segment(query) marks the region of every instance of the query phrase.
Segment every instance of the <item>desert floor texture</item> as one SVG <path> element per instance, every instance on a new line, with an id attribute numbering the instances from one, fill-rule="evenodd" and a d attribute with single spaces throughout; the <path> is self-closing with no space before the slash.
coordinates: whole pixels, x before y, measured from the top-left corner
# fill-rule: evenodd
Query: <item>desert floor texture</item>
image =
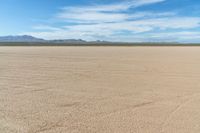
<path id="1" fill-rule="evenodd" d="M 200 133 L 200 47 L 0 47 L 0 133 Z"/>

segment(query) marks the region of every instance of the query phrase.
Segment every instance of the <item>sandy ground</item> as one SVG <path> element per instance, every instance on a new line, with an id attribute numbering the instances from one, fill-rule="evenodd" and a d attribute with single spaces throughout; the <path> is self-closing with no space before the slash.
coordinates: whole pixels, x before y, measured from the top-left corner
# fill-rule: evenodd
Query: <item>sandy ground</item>
<path id="1" fill-rule="evenodd" d="M 0 47 L 0 133 L 130 133 L 200 133 L 200 47 Z"/>

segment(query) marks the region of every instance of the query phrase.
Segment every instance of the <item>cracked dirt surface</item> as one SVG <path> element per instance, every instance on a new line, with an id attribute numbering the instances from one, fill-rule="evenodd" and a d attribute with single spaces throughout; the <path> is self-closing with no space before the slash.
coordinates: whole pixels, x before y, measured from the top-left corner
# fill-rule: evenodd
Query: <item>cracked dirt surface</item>
<path id="1" fill-rule="evenodd" d="M 96 133 L 125 133 L 129 132 L 136 133 L 200 133 L 200 47 L 0 47 L 0 133 Z"/>

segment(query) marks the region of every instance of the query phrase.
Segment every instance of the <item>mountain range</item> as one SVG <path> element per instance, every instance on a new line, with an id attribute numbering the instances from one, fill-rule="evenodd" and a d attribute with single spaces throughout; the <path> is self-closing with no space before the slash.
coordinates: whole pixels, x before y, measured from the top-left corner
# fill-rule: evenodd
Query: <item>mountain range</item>
<path id="1" fill-rule="evenodd" d="M 0 46 L 18 45 L 22 45 L 26 46 L 29 45 L 33 46 L 40 45 L 54 45 L 65 46 L 63 45 L 69 46 L 84 45 L 82 46 L 90 45 L 99 46 L 103 45 L 107 46 L 111 45 L 112 46 L 126 46 L 124 45 L 130 46 L 134 45 L 132 46 L 139 45 L 137 46 L 144 45 L 152 46 L 154 45 L 163 46 L 168 45 L 172 46 L 181 45 L 177 42 L 111 42 L 98 40 L 94 41 L 87 41 L 80 39 L 64 39 L 50 40 L 46 40 L 41 38 L 37 38 L 32 36 L 26 35 L 19 35 L 17 36 L 0 36 Z M 199 42 L 198 44 L 194 44 L 195 46 L 198 45 L 199 47 Z"/>
<path id="2" fill-rule="evenodd" d="M 32 36 L 26 35 L 22 35 L 20 36 L 0 36 L 0 42 L 43 42 L 58 43 L 86 43 L 87 41 L 80 39 L 67 39 L 51 40 L 47 40 L 39 38 L 34 37 Z"/>
<path id="3" fill-rule="evenodd" d="M 46 40 L 38 38 L 31 36 L 25 35 L 21 35 L 23 36 L 0 36 L 0 42 L 43 42 Z"/>

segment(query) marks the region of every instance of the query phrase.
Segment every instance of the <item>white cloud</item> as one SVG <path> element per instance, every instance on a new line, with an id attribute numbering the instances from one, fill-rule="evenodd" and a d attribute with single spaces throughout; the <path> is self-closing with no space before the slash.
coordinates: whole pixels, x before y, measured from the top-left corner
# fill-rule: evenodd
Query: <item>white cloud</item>
<path id="1" fill-rule="evenodd" d="M 97 36 L 102 37 L 111 38 L 115 36 L 116 38 L 116 33 L 119 37 L 117 38 L 123 37 L 118 34 L 119 33 L 125 31 L 125 32 L 129 32 L 131 35 L 140 33 L 153 31 L 155 29 L 161 30 L 168 29 L 177 29 L 182 30 L 186 29 L 193 28 L 200 26 L 199 21 L 200 23 L 200 18 L 190 17 L 183 17 L 185 18 L 179 17 L 174 17 L 168 18 L 169 17 L 165 17 L 161 18 L 147 19 L 131 21 L 127 21 L 115 23 L 108 23 L 88 24 L 89 25 L 83 24 L 66 26 L 61 29 L 57 30 L 55 27 L 56 30 L 43 32 L 31 32 L 25 33 L 38 37 L 42 37 L 48 39 L 54 39 L 59 38 L 63 39 L 68 38 L 79 38 L 93 40 L 100 39 L 102 38 L 96 38 Z M 54 29 L 53 27 L 50 29 Z"/>
<path id="2" fill-rule="evenodd" d="M 103 5 L 84 6 L 78 7 L 67 7 L 63 8 L 61 12 L 57 14 L 57 18 L 63 23 L 67 23 L 59 27 L 59 26 L 51 27 L 53 26 L 45 25 L 34 26 L 35 32 L 26 32 L 21 34 L 27 34 L 42 38 L 49 39 L 69 39 L 74 38 L 74 39 L 97 40 L 120 41 L 155 41 L 168 40 L 166 39 L 180 41 L 181 39 L 184 40 L 192 38 L 198 38 L 200 33 L 188 32 L 185 31 L 195 28 L 200 27 L 200 17 L 183 17 L 177 16 L 176 12 L 148 12 L 146 11 L 128 12 L 130 8 L 134 8 L 145 5 L 158 3 L 166 0 L 133 0 L 129 1 L 125 1 L 117 4 Z M 181 32 L 165 32 L 165 30 L 178 30 Z M 155 31 L 159 31 L 159 33 L 150 33 L 148 32 L 153 32 Z M 184 36 L 186 39 L 180 36 Z"/>
<path id="3" fill-rule="evenodd" d="M 116 3 L 118 4 L 102 5 L 97 5 L 76 7 L 67 7 L 63 8 L 63 11 L 67 11 L 72 12 L 76 11 L 79 12 L 86 11 L 84 12 L 96 11 L 94 12 L 105 11 L 121 11 L 126 10 L 132 7 L 137 7 L 145 5 L 157 3 L 165 1 L 166 0 L 124 0 L 124 2 Z"/>
<path id="4" fill-rule="evenodd" d="M 157 3 L 165 1 L 166 0 L 132 0 L 130 1 L 122 2 L 117 4 L 105 5 L 95 5 L 91 6 L 75 7 L 66 7 L 58 14 L 57 15 L 58 18 L 63 19 L 66 21 L 79 22 L 81 21 L 82 23 L 101 22 L 111 22 L 122 21 L 128 19 L 130 19 L 135 16 L 125 13 L 118 13 L 121 11 L 125 11 L 129 9 L 129 8 L 133 8 L 149 4 Z"/>
<path id="5" fill-rule="evenodd" d="M 147 34 L 153 41 L 153 39 L 156 40 L 163 40 L 167 41 L 168 39 L 168 41 L 173 40 L 179 42 L 198 42 L 200 37 L 200 32 L 194 31 L 177 31 L 175 32 L 169 32 L 153 33 Z"/>

